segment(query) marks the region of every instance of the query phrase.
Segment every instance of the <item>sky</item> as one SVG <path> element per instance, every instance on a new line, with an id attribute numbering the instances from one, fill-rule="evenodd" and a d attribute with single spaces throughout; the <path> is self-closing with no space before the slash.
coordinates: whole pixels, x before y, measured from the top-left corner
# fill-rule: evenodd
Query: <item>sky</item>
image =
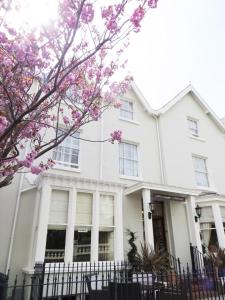
<path id="1" fill-rule="evenodd" d="M 220 118 L 225 116 L 225 0 L 159 0 L 157 9 L 151 11 L 143 23 L 141 32 L 131 39 L 131 46 L 128 52 L 128 67 L 134 77 L 136 84 L 154 109 L 158 109 L 176 95 L 191 82 L 203 98 Z"/>

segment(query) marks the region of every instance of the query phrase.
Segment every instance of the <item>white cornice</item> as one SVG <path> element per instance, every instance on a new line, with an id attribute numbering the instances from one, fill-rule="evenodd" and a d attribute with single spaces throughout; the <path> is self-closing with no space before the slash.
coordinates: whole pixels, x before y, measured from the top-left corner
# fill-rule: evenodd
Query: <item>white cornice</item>
<path id="1" fill-rule="evenodd" d="M 145 189 L 156 190 L 164 192 L 180 194 L 189 196 L 187 195 L 195 196 L 199 195 L 199 190 L 191 189 L 180 187 L 165 185 L 153 183 L 146 182 L 142 182 L 126 188 L 124 194 L 127 195 L 131 194 L 140 190 Z"/>
<path id="2" fill-rule="evenodd" d="M 46 180 L 52 184 L 56 183 L 57 180 L 57 184 L 61 183 L 63 185 L 67 184 L 66 185 L 70 186 L 74 184 L 75 183 L 91 185 L 102 186 L 107 187 L 111 187 L 123 189 L 126 185 L 121 183 L 108 181 L 99 180 L 87 178 L 85 178 L 69 175 L 59 174 L 48 172 L 46 172 L 39 176 L 36 182 L 37 185 L 42 185 Z"/>

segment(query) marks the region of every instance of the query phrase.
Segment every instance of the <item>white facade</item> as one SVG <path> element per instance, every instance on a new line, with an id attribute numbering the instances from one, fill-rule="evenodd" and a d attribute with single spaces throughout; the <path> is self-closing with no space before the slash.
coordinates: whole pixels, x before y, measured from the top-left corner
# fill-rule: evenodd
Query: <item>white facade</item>
<path id="1" fill-rule="evenodd" d="M 0 272 L 12 268 L 16 273 L 19 269 L 32 270 L 34 263 L 42 261 L 62 261 L 66 263 L 84 261 L 94 262 L 108 260 L 120 261 L 126 259 L 128 248 L 126 229 L 137 232 L 137 246 L 145 241 L 153 248 L 165 249 L 173 255 L 180 258 L 183 264 L 190 263 L 190 242 L 202 252 L 202 240 L 210 242 L 210 237 L 217 235 L 217 244 L 225 249 L 225 183 L 224 175 L 225 169 L 225 127 L 191 85 L 189 86 L 159 111 L 154 111 L 135 87 L 122 98 L 122 106 L 120 110 L 108 110 L 100 121 L 83 127 L 79 134 L 82 139 L 78 141 L 68 140 L 51 154 L 59 163 L 52 169 L 37 178 L 27 175 L 22 177 L 10 187 L 1 190 L 1 199 L 7 205 L 0 211 L 1 216 L 9 213 L 7 230 L 0 230 L 0 238 L 5 241 L 1 251 Z M 98 143 L 87 143 L 83 139 L 100 140 L 109 136 L 113 129 L 120 129 L 124 132 L 122 144 Z M 203 207 L 201 218 L 196 222 L 196 203 Z M 155 203 L 155 210 L 150 217 L 149 213 L 149 203 Z M 212 214 L 204 215 L 204 207 L 212 207 Z M 7 222 L 2 216 L 0 222 Z M 12 200 L 7 204 L 6 197 Z M 0 229 L 5 224 L 0 223 Z"/>

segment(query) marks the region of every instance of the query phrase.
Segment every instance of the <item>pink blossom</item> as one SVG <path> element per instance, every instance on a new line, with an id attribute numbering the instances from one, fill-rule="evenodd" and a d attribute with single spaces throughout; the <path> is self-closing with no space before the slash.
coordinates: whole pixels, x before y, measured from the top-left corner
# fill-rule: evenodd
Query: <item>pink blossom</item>
<path id="1" fill-rule="evenodd" d="M 69 118 L 67 116 L 63 116 L 63 120 L 64 124 L 69 124 Z"/>
<path id="2" fill-rule="evenodd" d="M 94 16 L 94 12 L 93 5 L 89 3 L 89 4 L 84 5 L 84 6 L 81 13 L 81 19 L 85 24 L 86 22 L 86 24 L 91 22 L 93 20 Z"/>
<path id="3" fill-rule="evenodd" d="M 158 0 L 148 0 L 148 6 L 151 8 L 156 8 L 157 6 L 157 4 Z"/>
<path id="4" fill-rule="evenodd" d="M 36 175 L 40 174 L 43 170 L 41 167 L 37 166 L 31 166 L 31 168 L 30 169 L 32 174 L 36 174 Z"/>
<path id="5" fill-rule="evenodd" d="M 3 116 L 0 116 L 0 133 L 2 133 L 5 129 L 7 127 L 8 123 L 7 119 Z"/>
<path id="6" fill-rule="evenodd" d="M 117 100 L 114 102 L 114 108 L 120 108 L 122 104 L 121 101 Z"/>
<path id="7" fill-rule="evenodd" d="M 143 8 L 144 7 L 138 6 L 140 7 L 136 8 L 130 20 L 134 26 L 135 30 L 138 31 L 139 31 L 140 27 L 140 23 L 143 18 L 144 18 L 145 12 Z"/>
<path id="8" fill-rule="evenodd" d="M 110 142 L 113 143 L 116 141 L 121 142 L 122 136 L 122 131 L 120 130 L 116 130 L 110 134 L 111 136 Z"/>

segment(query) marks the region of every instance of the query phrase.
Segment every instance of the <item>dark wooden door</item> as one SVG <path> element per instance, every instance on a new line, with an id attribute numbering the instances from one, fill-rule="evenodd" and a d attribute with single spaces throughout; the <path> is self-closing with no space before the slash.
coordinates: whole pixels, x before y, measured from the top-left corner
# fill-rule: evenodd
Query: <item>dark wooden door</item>
<path id="1" fill-rule="evenodd" d="M 154 239 L 155 249 L 165 251 L 167 250 L 167 244 L 165 230 L 164 213 L 164 209 L 163 202 L 160 202 L 156 204 L 155 207 L 156 208 L 153 214 L 153 227 Z"/>

